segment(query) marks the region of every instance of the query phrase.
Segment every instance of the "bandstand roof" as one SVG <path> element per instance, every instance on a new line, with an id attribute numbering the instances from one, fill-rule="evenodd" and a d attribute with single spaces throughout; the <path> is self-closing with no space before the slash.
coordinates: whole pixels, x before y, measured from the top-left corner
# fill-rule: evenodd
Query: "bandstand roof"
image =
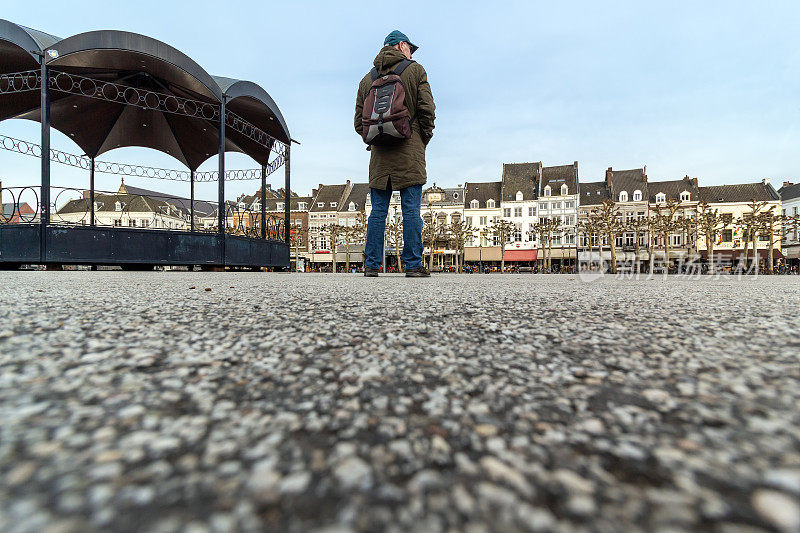
<path id="1" fill-rule="evenodd" d="M 254 139 L 253 126 L 285 145 L 290 142 L 290 133 L 278 106 L 265 90 L 253 82 L 210 75 L 190 57 L 170 45 L 140 34 L 111 30 L 85 32 L 63 39 L 0 19 L 0 75 L 40 69 L 39 57 L 44 57 L 55 78 L 51 87 L 51 125 L 72 139 L 88 155 L 94 157 L 119 147 L 138 146 L 151 148 L 171 155 L 193 170 L 218 152 L 219 136 L 218 108 L 225 97 L 229 125 L 233 114 L 240 128 L 226 126 L 226 151 L 242 152 L 264 166 L 269 163 L 271 139 L 261 136 L 261 143 Z M 40 97 L 38 89 L 0 95 L 0 120 L 11 118 L 40 120 Z M 115 94 L 117 99 L 86 96 L 101 94 Z M 157 105 L 135 105 L 146 100 Z M 177 103 L 181 112 L 170 110 Z"/>

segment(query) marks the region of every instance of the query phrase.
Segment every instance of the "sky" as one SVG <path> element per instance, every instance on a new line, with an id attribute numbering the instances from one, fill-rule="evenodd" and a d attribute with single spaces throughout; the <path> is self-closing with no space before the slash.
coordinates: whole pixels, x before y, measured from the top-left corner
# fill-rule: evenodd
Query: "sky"
<path id="1" fill-rule="evenodd" d="M 63 37 L 90 30 L 117 29 L 141 33 L 163 41 L 183 51 L 212 74 L 251 80 L 264 87 L 278 104 L 298 145 L 293 145 L 292 190 L 305 195 L 320 183 L 367 182 L 368 151 L 352 127 L 356 89 L 390 30 L 400 29 L 420 48 L 413 57 L 426 68 L 437 107 L 434 137 L 427 149 L 428 182 L 451 187 L 470 181 L 499 181 L 503 163 L 542 161 L 545 166 L 578 163 L 582 182 L 602 180 L 606 168 L 624 169 L 646 167 L 650 181 L 696 176 L 703 185 L 753 182 L 769 177 L 776 186 L 800 178 L 800 5 L 797 1 L 743 2 L 496 2 L 403 1 L 382 15 L 374 4 L 355 2 L 136 1 L 94 1 L 8 3 L 0 16 L 11 21 Z M 0 178 L 5 186 L 35 185 L 39 180 L 39 160 L 0 150 Z M 127 148 L 108 152 L 97 159 L 180 169 L 182 164 L 167 155 L 145 149 Z M 0 123 L 0 134 L 38 142 L 39 124 L 11 119 Z M 53 186 L 87 187 L 89 173 L 53 164 Z M 174 194 L 188 194 L 188 183 L 126 178 L 127 183 Z M 229 182 L 226 197 L 255 192 L 259 182 Z M 52 131 L 53 147 L 73 153 L 81 152 L 65 135 Z M 242 154 L 227 154 L 227 168 L 252 168 L 258 166 Z M 97 175 L 99 189 L 116 190 L 120 177 Z M 216 199 L 216 184 L 200 184 L 198 198 Z M 269 179 L 275 188 L 283 185 L 283 171 Z M 217 168 L 213 157 L 200 170 Z"/>

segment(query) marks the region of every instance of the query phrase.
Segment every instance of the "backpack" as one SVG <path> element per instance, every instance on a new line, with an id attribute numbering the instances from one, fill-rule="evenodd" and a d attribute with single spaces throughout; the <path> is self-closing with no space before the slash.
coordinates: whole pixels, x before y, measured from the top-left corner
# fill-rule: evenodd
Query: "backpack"
<path id="1" fill-rule="evenodd" d="M 400 77 L 402 73 L 413 61 L 404 58 L 389 74 L 383 76 L 379 75 L 377 68 L 373 68 L 370 72 L 372 83 L 365 99 L 362 114 L 362 136 L 365 143 L 369 145 L 387 145 L 396 144 L 410 138 L 412 133 L 411 124 L 413 120 L 405 104 L 405 88 Z"/>

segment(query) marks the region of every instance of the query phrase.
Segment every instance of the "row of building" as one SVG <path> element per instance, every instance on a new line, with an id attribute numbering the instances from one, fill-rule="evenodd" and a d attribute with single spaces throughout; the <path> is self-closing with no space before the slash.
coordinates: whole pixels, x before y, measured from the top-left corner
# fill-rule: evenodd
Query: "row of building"
<path id="1" fill-rule="evenodd" d="M 535 226 L 544 219 L 559 219 L 560 227 L 547 244 L 549 259 L 555 268 L 591 259 L 611 259 L 610 245 L 600 251 L 596 245 L 591 256 L 587 240 L 578 230 L 578 223 L 606 202 L 613 202 L 623 221 L 652 217 L 655 211 L 669 203 L 676 203 L 679 217 L 696 218 L 700 203 L 708 203 L 726 221 L 714 245 L 715 261 L 735 262 L 748 246 L 752 257 L 754 244 L 746 242 L 742 227 L 735 222 L 746 217 L 753 201 L 761 202 L 776 215 L 797 216 L 800 205 L 800 185 L 787 182 L 777 191 L 767 178 L 758 182 L 730 185 L 700 186 L 696 178 L 650 181 L 645 167 L 629 170 L 607 169 L 603 180 L 584 182 L 580 180 L 578 163 L 548 167 L 539 162 L 504 164 L 500 181 L 469 182 L 453 187 L 439 187 L 435 184 L 424 190 L 422 204 L 423 218 L 434 216 L 441 227 L 464 220 L 472 230 L 462 251 L 447 234 L 436 240 L 433 248 L 426 242 L 425 255 L 434 254 L 434 268 L 449 269 L 457 264 L 457 255 L 464 253 L 462 263 L 497 267 L 503 258 L 507 266 L 532 265 L 543 257 L 544 247 Z M 329 270 L 333 261 L 333 248 L 326 225 L 353 226 L 361 213 L 368 217 L 371 211 L 368 184 L 347 182 L 343 184 L 320 185 L 307 197 L 298 198 L 298 205 L 308 206 L 307 211 L 291 209 L 302 245 L 293 257 L 313 270 Z M 701 233 L 690 235 L 680 231 L 671 234 L 666 248 L 661 238 L 622 230 L 615 238 L 616 260 L 649 259 L 651 253 L 662 259 L 667 249 L 670 264 L 690 255 L 706 257 L 708 248 Z M 798 260 L 800 246 L 796 227 L 779 242 L 772 242 L 773 257 L 778 260 Z M 351 264 L 360 263 L 363 245 L 350 244 L 349 255 L 339 242 L 336 257 L 337 263 L 344 263 L 347 254 Z M 498 218 L 509 222 L 514 226 L 502 251 L 498 236 L 490 230 Z M 389 221 L 401 219 L 399 192 L 395 192 L 390 203 Z M 755 245 L 761 258 L 771 249 L 763 234 Z M 390 267 L 394 267 L 396 252 L 388 241 L 385 254 Z"/>
<path id="2" fill-rule="evenodd" d="M 426 241 L 425 255 L 433 255 L 434 268 L 449 269 L 459 263 L 497 266 L 503 258 L 508 266 L 532 265 L 542 258 L 545 246 L 535 226 L 545 219 L 557 219 L 560 225 L 545 247 L 551 264 L 557 267 L 591 259 L 611 259 L 609 242 L 596 243 L 591 253 L 586 237 L 578 231 L 579 223 L 605 202 L 613 202 L 622 220 L 649 218 L 666 203 L 676 203 L 681 217 L 696 217 L 700 203 L 709 203 L 727 221 L 714 244 L 715 260 L 734 261 L 749 246 L 737 221 L 747 216 L 751 201 L 762 202 L 775 213 L 797 218 L 800 207 L 800 184 L 785 182 L 777 191 L 767 178 L 758 182 L 730 185 L 700 186 L 696 178 L 649 181 L 645 167 L 628 170 L 607 169 L 603 180 L 580 181 L 578 163 L 548 167 L 539 162 L 504 164 L 499 181 L 472 181 L 453 187 L 440 187 L 434 184 L 423 191 L 422 210 L 424 218 L 434 217 L 440 228 L 464 221 L 470 229 L 462 248 L 444 232 L 432 244 Z M 347 182 L 340 184 L 321 184 L 305 197 L 292 193 L 290 199 L 291 226 L 294 237 L 291 255 L 301 269 L 330 270 L 335 257 L 330 226 L 354 229 L 360 227 L 371 212 L 369 184 Z M 95 194 L 94 219 L 98 225 L 163 229 L 215 231 L 218 221 L 217 204 L 195 200 L 192 220 L 189 199 L 125 185 L 123 180 L 116 194 Z M 668 248 L 658 237 L 622 230 L 616 235 L 615 250 L 617 260 L 649 259 L 651 254 L 674 263 L 692 253 L 705 257 L 708 247 L 701 235 L 677 231 L 669 237 Z M 226 221 L 228 228 L 245 233 L 259 225 L 262 194 L 260 190 L 228 202 Z M 338 231 L 335 262 L 357 266 L 363 262 L 363 236 L 357 230 L 344 240 L 344 231 Z M 56 211 L 54 221 L 77 224 L 89 224 L 89 195 L 85 192 L 81 197 L 63 203 Z M 800 254 L 797 226 L 771 246 L 774 258 L 796 263 Z M 285 190 L 267 188 L 265 208 L 271 217 L 282 218 L 285 212 Z M 497 219 L 510 222 L 512 230 L 502 251 L 498 236 L 490 230 Z M 399 193 L 395 191 L 390 202 L 389 223 L 402 220 Z M 390 239 L 386 247 L 387 267 L 396 268 L 397 253 Z M 771 245 L 763 235 L 754 245 L 762 257 Z"/>

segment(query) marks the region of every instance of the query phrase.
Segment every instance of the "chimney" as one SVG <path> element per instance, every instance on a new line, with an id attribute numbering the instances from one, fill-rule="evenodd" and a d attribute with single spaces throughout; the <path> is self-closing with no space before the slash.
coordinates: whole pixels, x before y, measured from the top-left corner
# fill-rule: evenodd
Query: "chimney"
<path id="1" fill-rule="evenodd" d="M 762 184 L 766 185 L 770 184 L 770 178 L 763 178 L 762 180 Z"/>
<path id="2" fill-rule="evenodd" d="M 793 182 L 788 181 L 784 181 L 783 186 L 784 187 L 788 187 L 793 185 Z M 1 181 L 0 184 L 1 186 Z"/>
<path id="3" fill-rule="evenodd" d="M 692 178 L 691 180 L 695 188 L 699 189 L 698 179 L 695 177 L 696 178 Z"/>
<path id="4" fill-rule="evenodd" d="M 647 182 L 647 174 L 646 165 L 644 165 L 643 168 L 643 180 L 646 184 Z"/>
<path id="5" fill-rule="evenodd" d="M 312 201 L 316 198 L 318 190 L 312 187 L 311 196 Z"/>
<path id="6" fill-rule="evenodd" d="M 612 179 L 613 173 L 612 167 L 608 167 L 606 171 L 605 182 L 606 180 L 606 185 L 610 187 L 612 183 Z"/>

